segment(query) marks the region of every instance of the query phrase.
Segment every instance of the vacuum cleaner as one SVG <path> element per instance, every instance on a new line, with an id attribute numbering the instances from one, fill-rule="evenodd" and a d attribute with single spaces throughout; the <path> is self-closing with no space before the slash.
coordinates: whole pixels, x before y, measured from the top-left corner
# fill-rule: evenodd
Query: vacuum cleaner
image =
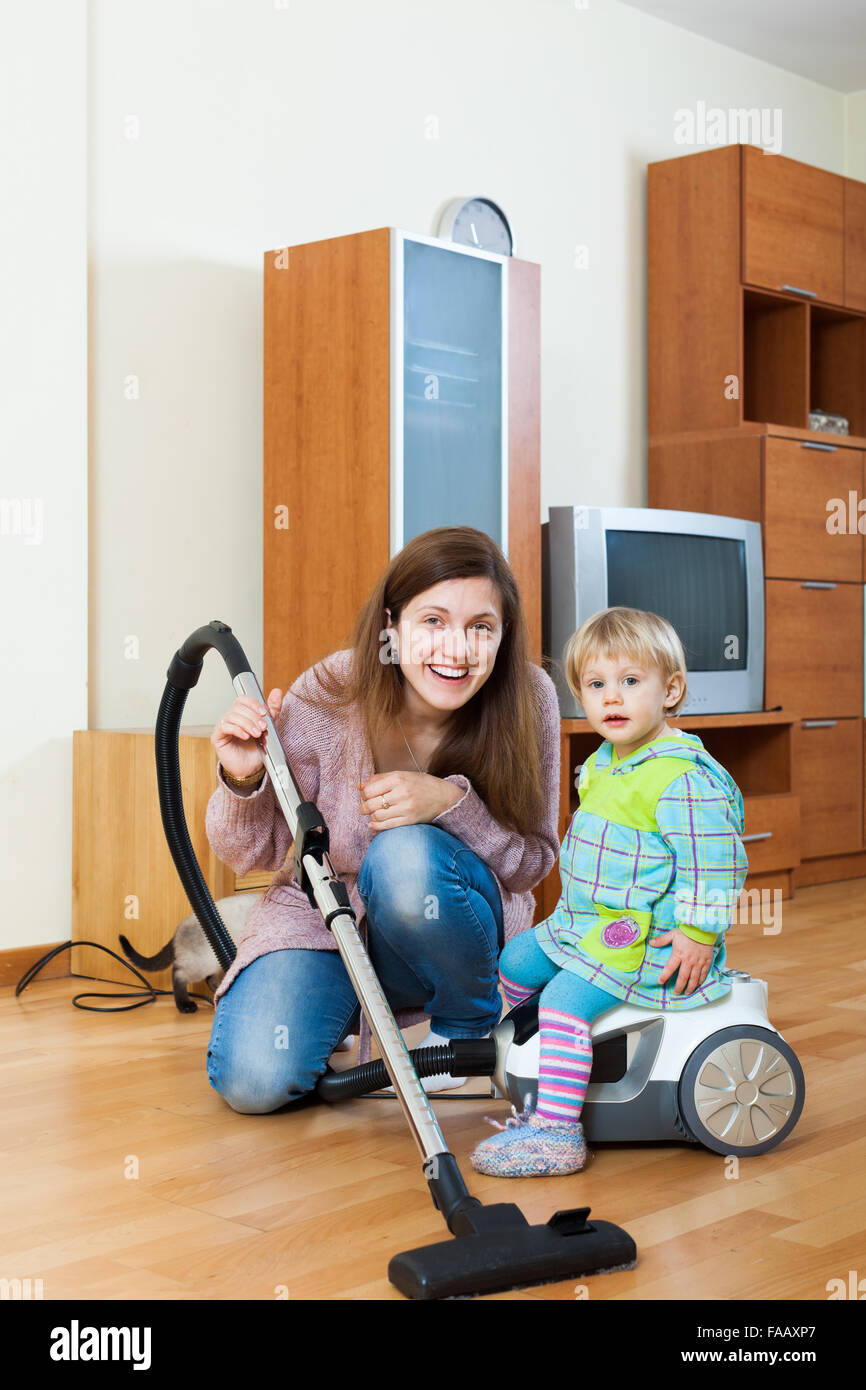
<path id="1" fill-rule="evenodd" d="M 724 971 L 732 986 L 727 996 L 691 1010 L 671 1011 L 666 1015 L 622 1002 L 597 1017 L 591 1025 L 592 1067 L 580 1118 L 586 1140 L 594 1144 L 663 1142 L 699 1145 L 725 1156 L 749 1157 L 764 1153 L 786 1139 L 799 1119 L 805 1096 L 804 1074 L 794 1051 L 768 1020 L 766 983 L 738 970 Z M 419 1076 L 450 1072 L 452 1076 L 492 1075 L 496 1095 L 510 1099 L 518 1109 L 536 1106 L 539 1067 L 538 992 L 508 1012 L 486 1040 L 468 1043 L 456 1040 L 445 1046 L 418 1050 L 411 1054 Z M 376 1091 L 389 1083 L 381 1061 L 339 1072 L 328 1069 L 316 1088 L 325 1100 L 336 1100 Z"/>
<path id="2" fill-rule="evenodd" d="M 388 1278 L 407 1298 L 423 1300 L 470 1296 L 574 1278 L 633 1266 L 637 1257 L 634 1240 L 619 1226 L 590 1217 L 589 1206 L 559 1210 L 543 1225 L 531 1225 L 514 1203 L 483 1204 L 468 1192 L 454 1155 L 450 1152 L 418 1075 L 438 1071 L 469 1075 L 492 1075 L 497 1069 L 495 1040 L 454 1040 L 446 1047 L 408 1051 L 365 949 L 346 887 L 330 864 L 328 829 L 314 802 L 301 800 L 272 719 L 267 714 L 264 762 L 278 804 L 292 833 L 295 878 L 331 932 L 383 1059 L 339 1077 L 323 1076 L 319 1093 L 323 1099 L 343 1099 L 361 1083 L 369 1090 L 367 1072 L 372 1066 L 383 1084 L 391 1084 L 423 1159 L 423 1172 L 434 1204 L 455 1238 L 394 1255 L 388 1266 Z M 223 970 L 230 966 L 237 951 L 208 890 L 191 845 L 183 809 L 179 761 L 180 724 L 187 693 L 197 684 L 206 652 L 214 647 L 226 662 L 236 694 L 250 696 L 267 708 L 260 685 L 230 627 L 217 619 L 191 633 L 171 661 L 155 727 L 155 752 L 160 808 L 167 842 L 187 896 Z M 531 1013 L 523 1003 L 501 1022 L 512 1038 L 503 1055 L 514 1056 L 518 1071 L 533 1064 L 519 1052 L 531 1044 Z M 509 1083 L 500 1069 L 500 1084 L 507 1092 Z M 522 1079 L 512 1072 L 512 1086 Z"/>

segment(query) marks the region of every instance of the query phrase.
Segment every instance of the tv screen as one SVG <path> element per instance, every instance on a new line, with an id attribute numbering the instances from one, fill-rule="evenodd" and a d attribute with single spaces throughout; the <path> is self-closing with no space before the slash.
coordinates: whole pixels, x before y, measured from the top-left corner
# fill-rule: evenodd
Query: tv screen
<path id="1" fill-rule="evenodd" d="M 657 613 L 672 624 L 683 643 L 688 671 L 719 671 L 746 670 L 748 663 L 747 579 L 745 545 L 741 540 L 710 536 L 606 529 L 609 606 L 628 606 Z"/>

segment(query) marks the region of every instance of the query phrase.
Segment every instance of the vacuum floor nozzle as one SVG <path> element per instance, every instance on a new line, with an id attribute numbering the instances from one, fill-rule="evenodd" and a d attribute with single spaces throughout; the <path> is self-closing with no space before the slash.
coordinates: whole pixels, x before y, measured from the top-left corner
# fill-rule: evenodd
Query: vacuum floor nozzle
<path id="1" fill-rule="evenodd" d="M 605 1221 L 588 1222 L 590 1207 L 557 1212 L 545 1226 L 516 1221 L 499 1229 L 461 1236 L 398 1254 L 389 1263 L 388 1278 L 406 1297 L 415 1300 L 430 1300 L 481 1295 L 632 1267 L 636 1262 L 635 1241 L 622 1228 Z"/>

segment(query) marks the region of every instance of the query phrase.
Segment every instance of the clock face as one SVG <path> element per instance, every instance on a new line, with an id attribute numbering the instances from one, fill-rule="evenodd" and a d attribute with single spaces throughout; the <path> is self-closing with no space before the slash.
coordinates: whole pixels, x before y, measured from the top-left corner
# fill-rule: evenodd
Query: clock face
<path id="1" fill-rule="evenodd" d="M 509 226 L 504 214 L 492 201 L 482 198 L 474 198 L 461 205 L 454 218 L 451 233 L 452 240 L 481 250 L 508 256 L 512 254 L 513 243 Z"/>

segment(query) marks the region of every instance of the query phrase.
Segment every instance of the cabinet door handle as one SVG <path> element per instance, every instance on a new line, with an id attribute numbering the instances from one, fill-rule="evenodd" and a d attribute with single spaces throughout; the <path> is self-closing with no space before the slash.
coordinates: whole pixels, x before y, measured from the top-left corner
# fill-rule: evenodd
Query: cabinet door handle
<path id="1" fill-rule="evenodd" d="M 835 589 L 837 586 L 836 582 L 824 581 L 801 581 L 801 588 L 808 589 Z"/>
<path id="2" fill-rule="evenodd" d="M 803 720 L 802 725 L 803 729 L 812 728 L 835 727 L 838 722 L 836 719 L 827 719 L 823 720 Z"/>
<path id="3" fill-rule="evenodd" d="M 765 832 L 755 833 L 742 836 L 742 842 L 744 843 L 772 838 L 773 832 Z"/>
<path id="4" fill-rule="evenodd" d="M 836 452 L 838 446 L 833 446 L 823 443 L 801 441 L 801 448 L 831 452 Z"/>
<path id="5" fill-rule="evenodd" d="M 802 295 L 811 298 L 817 298 L 817 294 L 816 292 L 789 284 L 784 284 L 780 287 L 782 291 L 787 291 Z"/>

